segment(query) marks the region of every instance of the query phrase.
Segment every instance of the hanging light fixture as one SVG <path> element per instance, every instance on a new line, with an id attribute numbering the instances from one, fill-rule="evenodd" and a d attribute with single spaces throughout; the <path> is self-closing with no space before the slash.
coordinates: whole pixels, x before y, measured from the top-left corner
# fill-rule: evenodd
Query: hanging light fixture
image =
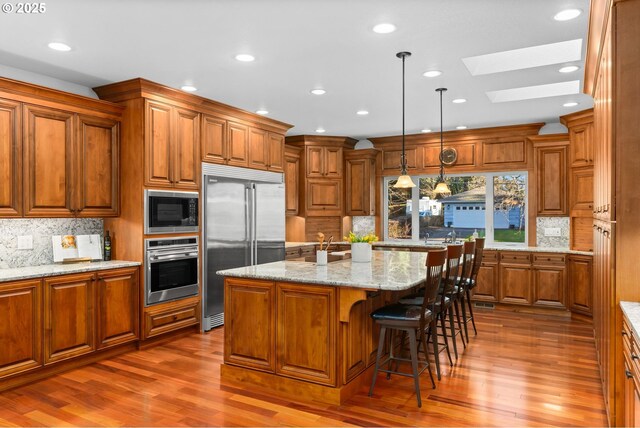
<path id="1" fill-rule="evenodd" d="M 402 60 L 402 143 L 401 166 L 401 173 L 393 187 L 396 188 L 412 188 L 416 186 L 409 175 L 407 173 L 407 164 L 405 150 L 405 58 L 412 54 L 409 52 L 400 52 L 395 55 Z"/>
<path id="2" fill-rule="evenodd" d="M 447 195 L 451 194 L 451 191 L 446 183 L 444 179 L 444 164 L 443 153 L 444 149 L 443 144 L 444 139 L 443 138 L 443 92 L 448 90 L 445 88 L 439 88 L 435 90 L 440 93 L 440 139 L 441 147 L 439 159 L 440 159 L 440 174 L 438 178 L 436 187 L 434 191 L 436 194 Z"/>

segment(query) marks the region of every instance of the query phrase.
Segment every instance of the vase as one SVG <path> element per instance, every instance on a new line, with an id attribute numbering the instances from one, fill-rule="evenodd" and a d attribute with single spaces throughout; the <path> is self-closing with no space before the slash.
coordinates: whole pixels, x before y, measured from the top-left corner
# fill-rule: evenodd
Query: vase
<path id="1" fill-rule="evenodd" d="M 367 263 L 371 262 L 372 254 L 372 246 L 368 243 L 351 243 L 351 254 L 352 262 L 361 263 Z"/>

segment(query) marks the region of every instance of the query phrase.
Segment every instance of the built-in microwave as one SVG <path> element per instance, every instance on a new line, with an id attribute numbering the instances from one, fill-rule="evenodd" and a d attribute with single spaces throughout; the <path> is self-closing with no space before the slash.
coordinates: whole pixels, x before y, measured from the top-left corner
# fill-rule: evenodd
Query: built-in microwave
<path id="1" fill-rule="evenodd" d="M 144 228 L 145 234 L 176 233 L 197 233 L 199 224 L 198 213 L 199 202 L 197 192 L 182 192 L 151 190 L 148 189 L 144 191 L 144 217 L 145 215 Z"/>

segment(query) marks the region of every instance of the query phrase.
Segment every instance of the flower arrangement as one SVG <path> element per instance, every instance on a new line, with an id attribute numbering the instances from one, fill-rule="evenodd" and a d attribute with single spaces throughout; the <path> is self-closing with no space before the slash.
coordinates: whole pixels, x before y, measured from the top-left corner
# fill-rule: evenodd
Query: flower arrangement
<path id="1" fill-rule="evenodd" d="M 371 244 L 378 241 L 378 237 L 375 234 L 371 233 L 363 235 L 360 235 L 350 231 L 348 235 L 342 238 L 350 243 L 366 243 Z"/>

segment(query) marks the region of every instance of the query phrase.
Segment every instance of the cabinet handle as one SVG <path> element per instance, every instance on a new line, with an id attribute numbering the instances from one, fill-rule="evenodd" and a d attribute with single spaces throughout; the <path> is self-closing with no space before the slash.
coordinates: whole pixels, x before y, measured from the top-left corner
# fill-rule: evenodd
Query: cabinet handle
<path id="1" fill-rule="evenodd" d="M 629 370 L 625 370 L 625 375 L 627 379 L 628 377 L 628 379 L 633 377 L 631 372 Z"/>
<path id="2" fill-rule="evenodd" d="M 605 213 L 609 211 L 609 204 L 607 204 L 606 207 L 603 212 L 605 212 Z"/>
<path id="3" fill-rule="evenodd" d="M 622 336 L 626 336 L 627 334 L 628 333 L 624 330 L 622 330 L 621 333 Z"/>
<path id="4" fill-rule="evenodd" d="M 604 230 L 603 233 L 605 237 L 609 237 L 610 233 L 608 230 Z"/>
<path id="5" fill-rule="evenodd" d="M 637 356 L 639 355 L 633 354 L 631 355 L 632 359 L 632 360 L 636 360 L 640 358 L 640 357 Z"/>

